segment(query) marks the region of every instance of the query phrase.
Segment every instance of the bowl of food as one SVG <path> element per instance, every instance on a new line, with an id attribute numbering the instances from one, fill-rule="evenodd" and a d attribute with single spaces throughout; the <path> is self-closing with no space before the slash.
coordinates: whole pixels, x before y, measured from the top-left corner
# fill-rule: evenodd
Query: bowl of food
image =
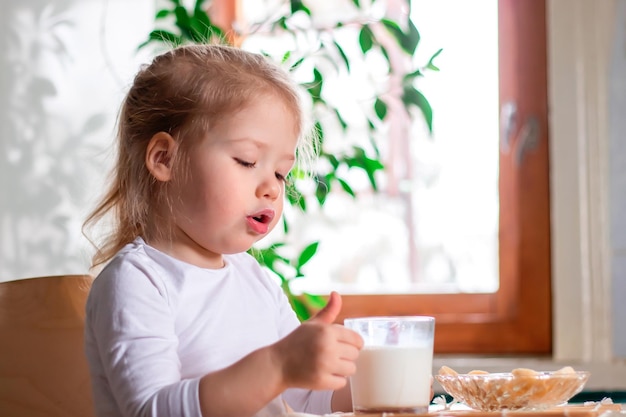
<path id="1" fill-rule="evenodd" d="M 443 366 L 435 377 L 445 391 L 457 401 L 463 403 L 473 409 L 483 411 L 514 410 L 532 411 L 549 409 L 567 403 L 573 396 L 581 391 L 590 376 L 589 372 L 577 371 L 570 367 L 566 367 L 555 371 L 543 372 L 525 368 L 518 368 L 508 373 L 490 373 L 476 370 L 465 374 L 459 374 L 450 368 Z"/>

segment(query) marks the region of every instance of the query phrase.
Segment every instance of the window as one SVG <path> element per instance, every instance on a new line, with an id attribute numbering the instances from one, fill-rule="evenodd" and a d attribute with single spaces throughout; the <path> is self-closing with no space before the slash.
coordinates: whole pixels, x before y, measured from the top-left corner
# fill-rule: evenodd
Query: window
<path id="1" fill-rule="evenodd" d="M 493 110 L 494 130 L 500 131 L 499 146 L 494 142 L 494 153 L 499 147 L 498 166 L 499 208 L 497 262 L 495 266 L 499 272 L 499 282 L 491 288 L 459 292 L 432 290 L 427 292 L 383 290 L 378 289 L 374 292 L 344 291 L 344 307 L 341 318 L 368 315 L 396 315 L 423 314 L 434 315 L 437 319 L 435 350 L 439 353 L 521 353 L 546 354 L 551 352 L 550 248 L 547 103 L 545 1 L 517 2 L 513 0 L 499 0 L 497 16 L 499 63 L 499 99 Z M 466 97 L 467 107 L 474 105 L 471 97 Z M 465 207 L 458 207 L 460 217 L 464 214 Z M 453 7 L 448 7 L 451 13 L 459 12 Z M 503 126 L 497 126 L 499 118 Z M 470 61 L 469 65 L 479 65 Z"/>
<path id="2" fill-rule="evenodd" d="M 499 0 L 500 104 L 516 103 L 515 119 L 517 126 L 508 150 L 501 148 L 499 169 L 500 218 L 499 222 L 500 284 L 496 293 L 470 294 L 376 295 L 344 297 L 344 315 L 369 314 L 434 314 L 437 318 L 436 352 L 441 353 L 525 353 L 548 354 L 551 350 L 550 305 L 550 263 L 548 151 L 545 5 L 544 1 L 528 2 L 516 2 L 512 0 Z"/>

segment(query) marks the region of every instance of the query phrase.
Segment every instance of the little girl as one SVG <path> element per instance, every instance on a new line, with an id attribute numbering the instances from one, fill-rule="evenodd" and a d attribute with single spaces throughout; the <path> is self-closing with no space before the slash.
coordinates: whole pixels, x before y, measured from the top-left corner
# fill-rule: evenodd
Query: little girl
<path id="1" fill-rule="evenodd" d="M 246 251 L 274 228 L 282 215 L 285 181 L 297 157 L 308 154 L 298 89 L 285 72 L 262 56 L 225 46 L 198 45 L 179 47 L 161 55 L 137 74 L 119 115 L 118 157 L 109 191 L 84 224 L 87 228 L 103 222 L 113 227 L 94 255 L 94 266 L 105 265 L 93 283 L 86 307 L 86 350 L 92 378 L 95 406 L 98 416 L 194 416 L 279 416 L 289 409 L 321 415 L 336 411 L 351 411 L 350 393 L 345 380 L 355 372 L 355 361 L 364 341 L 356 333 L 333 323 L 342 305 L 339 295 L 333 292 L 326 307 L 310 320 L 300 324 L 281 289 Z"/>

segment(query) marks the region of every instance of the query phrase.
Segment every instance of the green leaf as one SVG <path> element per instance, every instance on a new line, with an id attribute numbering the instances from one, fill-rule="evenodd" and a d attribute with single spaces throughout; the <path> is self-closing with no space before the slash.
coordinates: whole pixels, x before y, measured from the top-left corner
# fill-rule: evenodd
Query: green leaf
<path id="1" fill-rule="evenodd" d="M 424 76 L 423 72 L 419 68 L 414 71 L 405 75 L 403 78 L 403 85 L 412 85 L 413 82 L 415 78 L 422 77 Z"/>
<path id="2" fill-rule="evenodd" d="M 323 205 L 330 190 L 330 182 L 327 176 L 317 175 L 316 190 L 315 194 L 319 204 Z"/>
<path id="3" fill-rule="evenodd" d="M 304 265 L 314 256 L 317 251 L 319 244 L 320 243 L 316 241 L 308 245 L 301 253 L 297 261 L 296 268 L 299 269 Z"/>
<path id="4" fill-rule="evenodd" d="M 172 11 L 167 9 L 163 9 L 163 10 L 158 11 L 155 16 L 155 20 L 157 20 L 165 18 L 171 14 L 172 12 Z"/>
<path id="5" fill-rule="evenodd" d="M 190 18 L 189 16 L 186 8 L 182 6 L 177 6 L 174 10 L 175 17 L 176 21 L 176 25 L 182 30 L 185 31 L 189 31 L 189 26 L 190 26 L 189 22 Z"/>
<path id="6" fill-rule="evenodd" d="M 384 26 L 393 36 L 400 45 L 402 44 L 402 39 L 404 38 L 404 34 L 401 28 L 398 23 L 392 20 L 386 18 L 381 20 L 381 22 Z"/>
<path id="7" fill-rule="evenodd" d="M 183 41 L 182 37 L 165 30 L 155 29 L 148 35 L 148 40 L 139 45 L 138 50 L 153 42 L 162 43 L 166 44 L 171 47 L 182 45 Z"/>
<path id="8" fill-rule="evenodd" d="M 408 21 L 408 34 L 403 38 L 403 42 L 400 44 L 403 48 L 408 54 L 412 56 L 415 52 L 420 41 L 421 37 L 419 32 L 413 21 L 410 18 Z"/>
<path id="9" fill-rule="evenodd" d="M 305 13 L 310 16 L 311 15 L 311 11 L 303 4 L 302 0 L 290 0 L 291 9 L 291 13 L 292 15 L 299 11 L 303 11 Z"/>
<path id="10" fill-rule="evenodd" d="M 208 43 L 213 36 L 212 31 L 210 27 L 204 26 L 195 20 L 190 21 L 189 34 L 192 42 L 199 44 Z"/>
<path id="11" fill-rule="evenodd" d="M 283 64 L 288 61 L 291 55 L 291 51 L 286 51 L 283 55 L 280 62 Z"/>
<path id="12" fill-rule="evenodd" d="M 326 306 L 327 302 L 326 298 L 322 296 L 304 292 L 300 295 L 304 301 L 309 307 L 313 309 L 318 310 Z"/>
<path id="13" fill-rule="evenodd" d="M 381 21 L 386 28 L 393 36 L 404 51 L 410 55 L 413 55 L 420 41 L 420 35 L 412 20 L 408 19 L 408 33 L 405 34 L 397 22 L 387 19 L 382 19 Z"/>
<path id="14" fill-rule="evenodd" d="M 340 163 L 340 162 L 334 154 L 324 154 L 322 155 L 325 159 L 326 158 L 333 168 L 335 170 L 337 169 Z"/>
<path id="15" fill-rule="evenodd" d="M 337 178 L 337 180 L 340 184 L 344 191 L 346 192 L 353 197 L 356 198 L 356 195 L 354 191 L 350 185 L 344 180 L 340 178 Z"/>
<path id="16" fill-rule="evenodd" d="M 374 109 L 377 116 L 381 121 L 384 120 L 387 113 L 387 107 L 386 103 L 379 98 L 376 98 L 376 100 L 374 104 Z"/>
<path id="17" fill-rule="evenodd" d="M 354 157 L 349 157 L 345 158 L 346 164 L 350 167 L 357 167 L 363 169 L 367 175 L 373 190 L 378 192 L 377 182 L 375 178 L 375 173 L 376 171 L 384 169 L 384 166 L 379 160 L 370 158 L 366 155 L 364 149 L 358 146 L 353 146 L 354 151 L 355 153 Z"/>
<path id="18" fill-rule="evenodd" d="M 299 67 L 305 59 L 303 56 L 302 58 L 298 59 L 294 64 L 290 66 L 289 70 L 292 71 L 298 68 L 300 68 Z"/>
<path id="19" fill-rule="evenodd" d="M 273 30 L 277 27 L 284 30 L 289 30 L 287 24 L 287 17 L 283 16 L 282 15 L 279 19 L 272 24 L 272 30 Z"/>
<path id="20" fill-rule="evenodd" d="M 426 66 L 426 68 L 427 68 L 434 71 L 439 71 L 439 69 L 433 62 L 436 57 L 440 55 L 443 50 L 441 47 L 429 60 Z"/>
<path id="21" fill-rule="evenodd" d="M 194 8 L 193 13 L 193 17 L 192 15 L 191 20 L 196 22 L 196 24 L 199 24 L 205 27 L 214 26 L 211 22 L 211 18 L 207 12 L 203 9 Z"/>
<path id="22" fill-rule="evenodd" d="M 287 295 L 291 305 L 300 321 L 305 321 L 311 318 L 311 314 L 308 309 L 304 302 L 294 295 L 289 292 Z M 282 289 L 285 290 L 285 288 Z"/>
<path id="23" fill-rule="evenodd" d="M 283 229 L 283 233 L 286 235 L 289 233 L 290 227 L 286 217 L 284 216 L 281 217 Z"/>
<path id="24" fill-rule="evenodd" d="M 347 123 L 339 111 L 335 106 L 333 109 L 333 110 L 336 117 L 341 127 L 343 132 L 346 132 L 348 127 L 348 125 Z"/>
<path id="25" fill-rule="evenodd" d="M 209 16 L 205 10 L 201 8 L 200 9 L 196 8 L 191 19 L 193 26 L 201 33 L 209 36 L 211 32 L 211 28 L 216 27 L 212 23 Z"/>
<path id="26" fill-rule="evenodd" d="M 291 171 L 290 172 L 287 178 L 287 185 L 296 188 L 296 184 L 294 182 L 300 179 L 304 179 L 309 177 L 308 176 L 307 172 L 298 165 L 295 165 Z"/>
<path id="27" fill-rule="evenodd" d="M 432 124 L 433 114 L 431 105 L 423 94 L 412 86 L 404 86 L 402 100 L 406 107 L 409 108 L 413 105 L 417 107 L 422 113 L 427 124 L 430 133 L 432 133 Z"/>
<path id="28" fill-rule="evenodd" d="M 313 70 L 314 75 L 314 79 L 312 82 L 306 83 L 304 85 L 312 99 L 314 103 L 325 103 L 321 96 L 322 92 L 323 84 L 323 77 L 321 72 L 315 67 Z"/>
<path id="29" fill-rule="evenodd" d="M 334 40 L 333 43 L 334 44 L 342 59 L 345 64 L 348 74 L 350 71 L 350 62 L 342 47 Z"/>
<path id="30" fill-rule="evenodd" d="M 371 49 L 373 45 L 374 41 L 373 42 L 374 37 L 373 33 L 370 28 L 366 23 L 361 29 L 359 36 L 359 43 L 363 54 L 367 53 Z"/>

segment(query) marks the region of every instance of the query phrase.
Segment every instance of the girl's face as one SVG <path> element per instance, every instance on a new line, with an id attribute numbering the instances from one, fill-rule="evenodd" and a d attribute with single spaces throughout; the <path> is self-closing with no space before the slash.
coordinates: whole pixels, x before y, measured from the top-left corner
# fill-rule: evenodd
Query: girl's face
<path id="1" fill-rule="evenodd" d="M 263 95 L 238 112 L 225 118 L 212 128 L 200 142 L 189 151 L 189 176 L 184 176 L 175 188 L 173 198 L 174 233 L 172 242 L 168 242 L 168 248 L 159 248 L 182 260 L 203 267 L 218 268 L 223 266 L 222 254 L 236 253 L 245 251 L 271 231 L 280 219 L 283 210 L 285 179 L 294 164 L 298 132 L 294 118 L 281 99 L 273 95 Z"/>

